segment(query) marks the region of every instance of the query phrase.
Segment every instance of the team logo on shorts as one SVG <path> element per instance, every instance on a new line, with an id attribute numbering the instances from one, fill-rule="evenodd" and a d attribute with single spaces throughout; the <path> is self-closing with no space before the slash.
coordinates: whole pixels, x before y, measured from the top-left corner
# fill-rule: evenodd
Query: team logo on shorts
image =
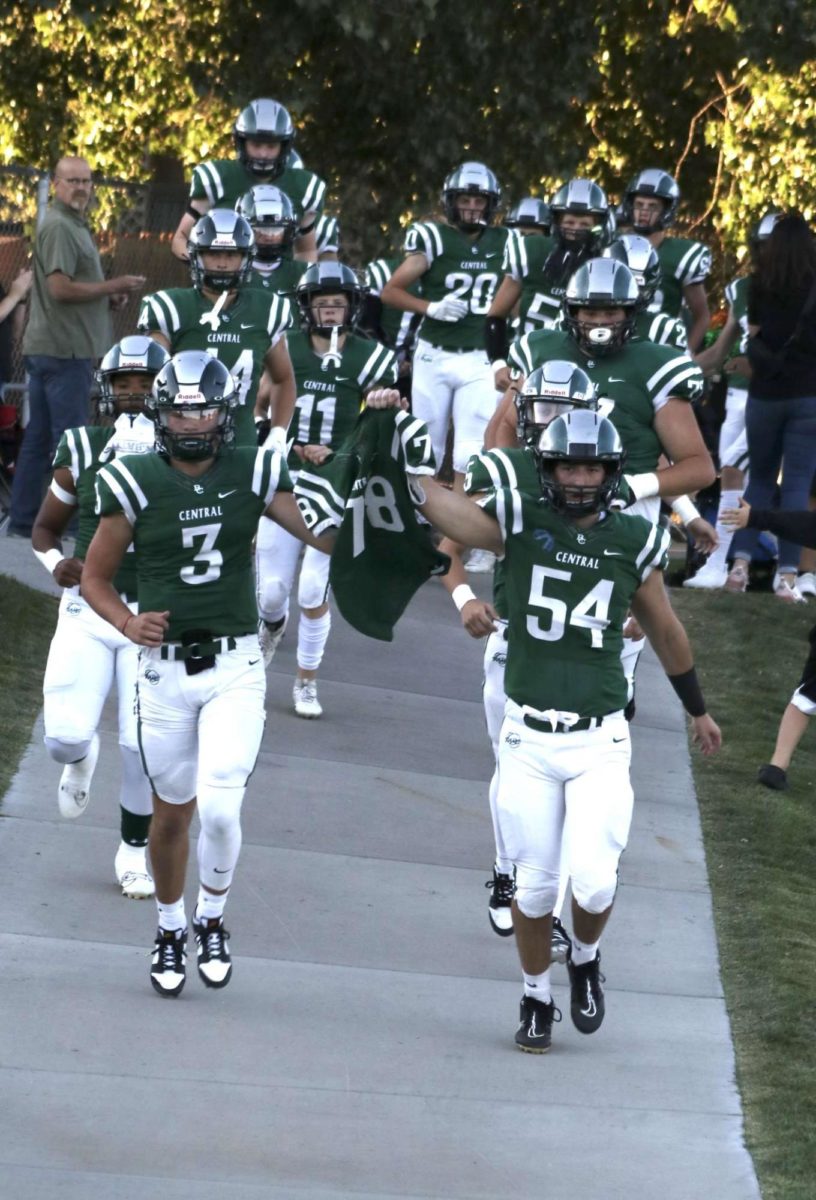
<path id="1" fill-rule="evenodd" d="M 504 740 L 507 745 L 514 748 L 521 744 L 521 737 L 517 734 L 512 732 L 507 734 Z"/>
<path id="2" fill-rule="evenodd" d="M 146 681 L 155 686 L 160 680 L 160 674 L 153 668 L 149 667 L 144 672 L 144 677 Z"/>
<path id="3" fill-rule="evenodd" d="M 73 615 L 79 615 L 82 611 L 82 606 L 75 602 L 71 602 L 66 606 L 66 610 L 68 614 Z"/>

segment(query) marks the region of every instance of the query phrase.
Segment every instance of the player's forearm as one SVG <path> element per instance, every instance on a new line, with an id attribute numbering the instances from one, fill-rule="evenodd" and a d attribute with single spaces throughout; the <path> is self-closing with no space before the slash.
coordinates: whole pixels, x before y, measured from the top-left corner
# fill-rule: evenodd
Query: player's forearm
<path id="1" fill-rule="evenodd" d="M 498 555 L 503 554 L 503 546 L 497 522 L 470 500 L 459 494 L 443 487 L 430 478 L 424 478 L 421 485 L 425 494 L 425 500 L 419 507 L 425 516 L 448 537 L 464 545 L 488 550 Z"/>
<path id="2" fill-rule="evenodd" d="M 691 328 L 688 334 L 688 343 L 689 351 L 695 355 L 700 349 L 709 325 L 710 315 L 706 307 L 705 312 L 701 313 L 694 318 Z"/>
<path id="3" fill-rule="evenodd" d="M 80 588 L 83 597 L 99 616 L 121 631 L 123 624 L 132 614 L 114 587 L 111 579 L 100 573 L 97 564 L 91 562 L 90 550 L 83 572 Z"/>
<path id="4" fill-rule="evenodd" d="M 394 308 L 422 315 L 427 311 L 428 301 L 415 296 L 390 280 L 382 290 L 381 297 L 383 303 Z"/>
<path id="5" fill-rule="evenodd" d="M 516 415 L 512 389 L 507 391 L 491 417 L 486 427 L 483 440 L 485 449 L 504 448 L 511 448 L 518 445 L 516 430 Z"/>
<path id="6" fill-rule="evenodd" d="M 449 571 L 440 577 L 443 587 L 451 595 L 457 587 L 468 584 L 467 576 L 462 557 L 465 547 L 461 544 L 445 536 L 438 546 L 439 552 L 449 556 L 451 561 Z"/>

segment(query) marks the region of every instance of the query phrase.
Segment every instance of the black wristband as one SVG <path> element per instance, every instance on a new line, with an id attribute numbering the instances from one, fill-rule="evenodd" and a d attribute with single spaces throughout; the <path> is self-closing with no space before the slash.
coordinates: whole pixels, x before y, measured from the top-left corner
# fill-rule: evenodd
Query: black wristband
<path id="1" fill-rule="evenodd" d="M 507 334 L 507 319 L 503 317 L 486 317 L 485 328 L 485 345 L 488 357 L 491 362 L 506 359 L 509 346 L 509 340 Z"/>
<path id="2" fill-rule="evenodd" d="M 695 668 L 693 667 L 683 674 L 669 675 L 668 678 L 685 709 L 687 713 L 693 717 L 699 717 L 706 714 L 706 707 L 702 691 L 700 687 Z"/>
<path id="3" fill-rule="evenodd" d="M 201 219 L 203 214 L 192 206 L 192 204 L 189 204 L 186 210 L 186 214 L 194 218 L 196 222 Z"/>

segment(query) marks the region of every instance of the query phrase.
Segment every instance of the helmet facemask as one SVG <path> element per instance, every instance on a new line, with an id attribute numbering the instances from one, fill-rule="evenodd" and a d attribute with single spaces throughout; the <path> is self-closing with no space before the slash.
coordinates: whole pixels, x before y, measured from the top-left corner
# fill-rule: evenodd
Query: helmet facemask
<path id="1" fill-rule="evenodd" d="M 540 436 L 535 452 L 537 468 L 543 496 L 556 511 L 573 518 L 597 513 L 609 508 L 617 493 L 622 478 L 624 455 L 618 434 L 611 422 L 596 412 L 576 411 L 554 421 Z M 602 466 L 604 478 L 591 485 L 563 481 L 556 478 L 558 464 Z"/>
<path id="2" fill-rule="evenodd" d="M 204 352 L 186 351 L 174 356 L 156 377 L 147 409 L 156 426 L 156 449 L 170 458 L 193 462 L 215 457 L 223 447 L 231 445 L 234 439 L 234 411 L 239 402 L 233 377 L 223 363 Z M 182 431 L 171 428 L 174 414 L 187 417 L 191 427 Z"/>

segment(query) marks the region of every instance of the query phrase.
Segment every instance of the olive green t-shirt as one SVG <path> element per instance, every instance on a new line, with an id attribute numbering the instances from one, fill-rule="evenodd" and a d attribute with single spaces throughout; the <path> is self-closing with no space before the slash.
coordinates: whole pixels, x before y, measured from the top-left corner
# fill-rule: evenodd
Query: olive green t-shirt
<path id="1" fill-rule="evenodd" d="M 50 205 L 36 236 L 34 255 L 34 278 L 29 319 L 23 341 L 23 354 L 28 355 L 44 355 L 62 358 L 97 359 L 106 353 L 114 340 L 108 296 L 77 302 L 58 301 L 51 296 L 47 284 L 48 275 L 59 271 L 78 283 L 103 282 L 104 276 L 99 253 L 86 220 L 62 201 L 54 199 Z"/>

